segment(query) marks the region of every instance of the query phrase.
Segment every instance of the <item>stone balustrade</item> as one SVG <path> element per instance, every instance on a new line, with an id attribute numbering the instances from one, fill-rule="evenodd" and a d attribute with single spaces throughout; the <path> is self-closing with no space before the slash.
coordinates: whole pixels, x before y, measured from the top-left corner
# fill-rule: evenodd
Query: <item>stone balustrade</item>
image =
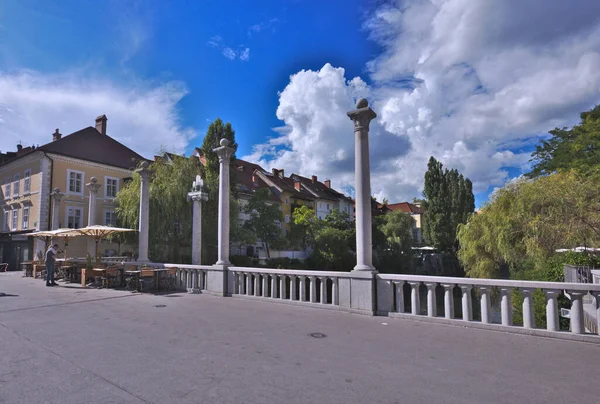
<path id="1" fill-rule="evenodd" d="M 162 268 L 176 268 L 176 276 L 175 287 L 178 289 L 184 289 L 192 293 L 198 293 L 208 290 L 208 274 L 212 267 L 213 266 L 199 265 L 171 264 L 162 264 Z"/>
<path id="2" fill-rule="evenodd" d="M 233 296 L 240 296 L 266 299 L 332 308 L 340 308 L 340 283 L 342 287 L 342 294 L 346 294 L 345 280 L 350 277 L 348 273 L 340 272 L 292 270 L 281 270 L 243 267 L 230 267 L 229 271 L 231 291 Z"/>
<path id="3" fill-rule="evenodd" d="M 485 328 L 503 327 L 507 330 L 537 334 L 541 331 L 556 333 L 560 333 L 558 297 L 563 293 L 571 299 L 570 320 L 570 333 L 575 335 L 584 334 L 584 313 L 582 299 L 589 294 L 593 295 L 597 302 L 600 297 L 600 285 L 575 283 L 542 282 L 444 277 L 377 274 L 377 315 L 425 317 L 443 320 L 447 322 L 462 322 L 467 325 L 481 325 Z M 533 293 L 538 290 L 545 294 L 546 316 L 546 330 L 536 328 L 534 314 Z M 522 309 L 522 326 L 518 327 L 513 324 L 513 314 L 512 293 L 516 289 L 523 295 Z M 492 322 L 491 294 L 494 289 L 499 296 L 500 317 L 498 323 Z M 455 318 L 454 295 L 456 290 L 460 290 L 460 318 Z M 473 320 L 473 298 L 478 298 L 480 308 L 478 321 Z M 443 289 L 443 300 L 438 304 L 444 306 L 443 314 L 437 314 L 438 303 L 436 290 Z M 426 290 L 426 305 L 421 305 L 421 290 L 424 286 Z M 600 309 L 597 314 L 600 321 Z"/>

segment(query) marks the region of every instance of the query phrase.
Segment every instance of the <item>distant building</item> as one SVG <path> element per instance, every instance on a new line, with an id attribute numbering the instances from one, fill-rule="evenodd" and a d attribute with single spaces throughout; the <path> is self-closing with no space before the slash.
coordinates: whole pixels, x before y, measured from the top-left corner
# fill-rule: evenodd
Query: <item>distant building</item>
<path id="1" fill-rule="evenodd" d="M 400 211 L 404 213 L 409 214 L 413 220 L 413 239 L 414 243 L 418 245 L 422 244 L 422 222 L 424 210 L 419 203 L 399 202 L 401 203 L 388 204 L 384 206 L 391 211 Z"/>

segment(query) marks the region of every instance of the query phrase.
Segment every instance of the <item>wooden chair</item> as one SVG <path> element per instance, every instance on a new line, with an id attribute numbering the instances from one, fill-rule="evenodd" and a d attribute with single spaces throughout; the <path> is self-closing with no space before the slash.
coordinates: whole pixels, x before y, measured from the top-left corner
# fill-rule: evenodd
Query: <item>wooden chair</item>
<path id="1" fill-rule="evenodd" d="M 166 291 L 173 290 L 175 289 L 175 284 L 177 273 L 178 268 L 170 268 L 164 273 L 163 278 L 163 282 Z"/>
<path id="2" fill-rule="evenodd" d="M 140 275 L 139 278 L 139 282 L 140 292 L 143 292 L 144 286 L 146 284 L 151 285 L 155 276 L 155 271 L 152 269 L 141 269 Z"/>
<path id="3" fill-rule="evenodd" d="M 101 278 L 101 287 L 107 288 L 116 284 L 119 283 L 119 268 L 116 266 L 111 266 L 106 270 Z"/>

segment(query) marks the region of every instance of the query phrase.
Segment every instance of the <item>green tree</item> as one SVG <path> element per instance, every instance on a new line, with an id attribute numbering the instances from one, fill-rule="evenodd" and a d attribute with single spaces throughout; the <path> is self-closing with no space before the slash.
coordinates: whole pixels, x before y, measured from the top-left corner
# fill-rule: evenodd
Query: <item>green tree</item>
<path id="1" fill-rule="evenodd" d="M 455 169 L 451 170 L 444 169 L 442 164 L 433 157 L 430 157 L 425 178 L 423 195 L 425 199 L 423 205 L 425 211 L 423 225 L 423 234 L 426 241 L 440 251 L 454 254 L 458 246 L 456 242 L 456 233 L 458 225 L 465 222 L 474 210 L 474 196 L 472 190 L 472 183 Z"/>
<path id="2" fill-rule="evenodd" d="M 253 193 L 248 203 L 245 208 L 245 213 L 249 214 L 250 218 L 246 221 L 243 227 L 249 231 L 257 238 L 263 242 L 267 253 L 267 257 L 270 258 L 270 247 L 273 243 L 277 244 L 282 237 L 280 225 L 282 218 L 282 213 L 277 205 L 270 203 L 270 191 L 267 189 L 260 189 Z"/>
<path id="3" fill-rule="evenodd" d="M 191 257 L 192 215 L 192 206 L 186 199 L 193 180 L 200 170 L 200 163 L 196 160 L 178 156 L 172 156 L 170 161 L 163 159 L 158 159 L 149 165 L 151 172 L 151 179 L 149 191 L 150 197 L 150 209 L 149 256 L 151 260 L 158 262 L 168 262 L 179 263 L 189 261 Z M 137 228 L 139 215 L 140 176 L 134 172 L 132 180 L 118 193 L 117 198 L 118 205 L 117 212 L 119 223 L 126 227 Z"/>
<path id="4" fill-rule="evenodd" d="M 376 251 L 380 261 L 377 267 L 381 272 L 394 273 L 408 273 L 412 272 L 412 260 L 413 256 L 412 245 L 413 241 L 412 232 L 414 220 L 409 215 L 399 211 L 394 211 L 385 215 L 376 218 L 378 232 L 382 237 L 374 237 L 377 243 Z"/>
<path id="5" fill-rule="evenodd" d="M 570 129 L 564 128 L 556 128 L 550 131 L 551 136 L 548 140 L 543 140 L 532 155 L 533 169 L 528 175 L 531 178 L 563 171 L 574 170 L 585 173 L 600 166 L 600 104 L 589 111 L 581 113 L 581 123 Z"/>

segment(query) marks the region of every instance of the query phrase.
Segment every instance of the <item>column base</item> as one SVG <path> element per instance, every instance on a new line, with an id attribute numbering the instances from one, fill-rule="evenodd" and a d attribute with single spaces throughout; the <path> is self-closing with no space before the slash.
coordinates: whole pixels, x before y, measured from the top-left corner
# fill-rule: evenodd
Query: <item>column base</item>
<path id="1" fill-rule="evenodd" d="M 206 290 L 210 293 L 221 296 L 229 296 L 228 273 L 228 266 L 231 264 L 220 264 L 218 263 L 213 265 L 211 269 L 207 271 L 206 282 Z"/>
<path id="2" fill-rule="evenodd" d="M 339 278 L 339 301 L 340 307 L 347 309 L 354 312 L 371 315 L 376 315 L 375 286 L 375 276 L 377 272 L 373 270 L 356 270 L 351 272 L 351 277 Z"/>
<path id="3" fill-rule="evenodd" d="M 361 271 L 373 271 L 376 269 L 372 266 L 371 266 L 364 264 L 359 264 L 354 267 L 352 272 Z"/>

